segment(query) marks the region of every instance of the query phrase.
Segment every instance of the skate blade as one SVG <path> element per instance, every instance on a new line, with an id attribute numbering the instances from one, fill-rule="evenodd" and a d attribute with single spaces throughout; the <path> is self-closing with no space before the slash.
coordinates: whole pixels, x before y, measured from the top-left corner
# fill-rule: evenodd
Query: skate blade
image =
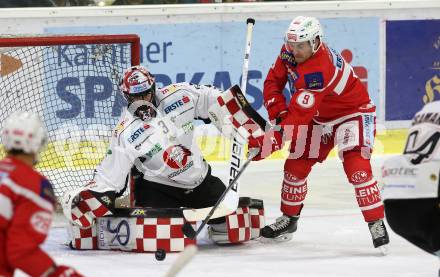
<path id="1" fill-rule="evenodd" d="M 385 256 L 389 254 L 389 249 L 388 245 L 384 245 L 380 246 L 377 248 L 383 256 Z"/>
<path id="2" fill-rule="evenodd" d="M 259 241 L 263 243 L 269 243 L 267 244 L 274 243 L 280 243 L 289 241 L 292 239 L 293 235 L 292 233 L 286 233 L 288 234 L 283 234 L 279 236 L 274 238 L 269 238 L 261 237 L 260 236 Z"/>

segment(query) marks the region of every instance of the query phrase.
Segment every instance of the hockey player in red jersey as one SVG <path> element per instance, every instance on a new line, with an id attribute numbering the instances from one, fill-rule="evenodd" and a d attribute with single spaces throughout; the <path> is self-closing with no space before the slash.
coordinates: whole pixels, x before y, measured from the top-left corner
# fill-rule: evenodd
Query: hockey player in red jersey
<path id="1" fill-rule="evenodd" d="M 38 153 L 45 144 L 46 140 L 46 133 L 38 116 L 25 112 L 16 112 L 6 120 L 1 134 L 4 147 L 7 153 L 6 157 L 0 161 L 0 276 L 13 276 L 16 269 L 19 269 L 31 276 L 43 276 L 52 277 L 61 276 L 70 277 L 81 276 L 74 269 L 66 266 L 56 265 L 52 258 L 39 247 L 46 238 L 51 224 L 54 208 L 55 199 L 51 183 L 33 168 L 37 160 Z"/>
<path id="2" fill-rule="evenodd" d="M 298 16 L 291 23 L 285 35 L 285 42 L 278 57 L 269 71 L 264 84 L 264 104 L 268 112 L 270 120 L 280 126 L 282 131 L 269 130 L 264 137 L 249 139 L 249 148 L 260 148 L 260 153 L 254 160 L 262 159 L 281 148 L 283 134 L 285 139 L 291 140 L 290 154 L 284 165 L 284 177 L 281 194 L 281 210 L 283 214 L 275 223 L 267 226 L 262 231 L 262 237 L 290 239 L 292 234 L 297 228 L 297 223 L 307 192 L 307 178 L 315 162 L 323 162 L 336 144 L 348 180 L 354 187 L 358 204 L 370 229 L 375 247 L 386 245 L 389 241 L 383 220 L 384 211 L 377 183 L 372 174 L 370 158 L 375 136 L 375 107 L 371 102 L 367 91 L 350 66 L 339 53 L 322 42 L 323 34 L 319 21 L 311 17 Z M 288 82 L 292 97 L 288 105 L 282 92 Z"/>

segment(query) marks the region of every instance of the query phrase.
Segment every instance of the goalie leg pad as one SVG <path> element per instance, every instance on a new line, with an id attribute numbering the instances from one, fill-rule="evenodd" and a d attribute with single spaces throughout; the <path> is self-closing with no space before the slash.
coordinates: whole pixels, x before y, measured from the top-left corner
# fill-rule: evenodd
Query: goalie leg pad
<path id="1" fill-rule="evenodd" d="M 179 252 L 184 250 L 185 246 L 192 244 L 196 244 L 196 240 L 191 240 L 184 235 L 181 229 L 185 221 L 180 209 L 180 217 L 168 217 L 165 215 L 176 216 L 170 214 L 170 209 L 157 209 L 143 208 L 141 209 L 120 209 L 115 212 L 127 215 L 120 217 L 113 216 L 105 217 L 98 217 L 93 225 L 89 228 L 81 228 L 77 225 L 72 224 L 69 226 L 71 235 L 71 248 L 76 249 L 87 250 L 87 249 L 110 250 L 119 250 L 133 252 L 154 252 L 160 249 L 170 252 Z"/>
<path id="2" fill-rule="evenodd" d="M 226 222 L 222 224 L 211 224 L 208 229 L 209 236 L 215 243 L 222 244 L 230 244 L 239 243 L 258 238 L 260 235 L 260 229 L 264 227 L 265 223 L 264 212 L 264 206 L 262 200 L 247 198 L 249 197 L 241 197 L 239 203 L 239 208 L 232 214 L 226 216 Z"/>
<path id="3" fill-rule="evenodd" d="M 63 212 L 66 217 L 72 222 L 77 225 L 84 228 L 88 228 L 92 226 L 95 218 L 103 216 L 111 215 L 114 207 L 115 192 L 111 191 L 100 193 L 85 189 L 84 190 L 75 192 L 71 194 L 68 194 L 63 197 Z"/>
<path id="4" fill-rule="evenodd" d="M 88 228 L 80 228 L 77 224 L 69 223 L 66 227 L 70 237 L 69 246 L 74 249 L 83 250 L 98 250 L 97 236 L 97 232 L 96 225 L 92 225 Z"/>

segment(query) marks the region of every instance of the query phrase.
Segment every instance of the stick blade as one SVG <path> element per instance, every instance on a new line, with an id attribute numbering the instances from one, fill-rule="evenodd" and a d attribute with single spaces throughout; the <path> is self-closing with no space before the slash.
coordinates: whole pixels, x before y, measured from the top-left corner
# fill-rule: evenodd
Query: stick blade
<path id="1" fill-rule="evenodd" d="M 184 223 L 181 229 L 184 235 L 189 238 L 192 239 L 194 239 L 196 236 L 197 235 L 195 230 L 194 230 L 192 226 L 189 222 L 185 222 L 187 223 Z"/>

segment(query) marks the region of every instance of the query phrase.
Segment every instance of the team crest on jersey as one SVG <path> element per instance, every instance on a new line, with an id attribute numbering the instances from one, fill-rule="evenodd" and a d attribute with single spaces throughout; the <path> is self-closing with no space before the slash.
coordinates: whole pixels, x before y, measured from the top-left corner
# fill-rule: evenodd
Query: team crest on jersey
<path id="1" fill-rule="evenodd" d="M 163 156 L 163 160 L 167 163 L 168 166 L 174 169 L 178 169 L 183 168 L 187 165 L 188 161 L 188 157 L 191 156 L 191 151 L 189 150 L 185 147 L 181 145 L 175 145 L 168 147 L 164 152 Z"/>
<path id="2" fill-rule="evenodd" d="M 305 74 L 304 77 L 305 85 L 307 89 L 322 89 L 324 85 L 324 80 L 322 72 L 312 72 L 314 73 Z"/>

